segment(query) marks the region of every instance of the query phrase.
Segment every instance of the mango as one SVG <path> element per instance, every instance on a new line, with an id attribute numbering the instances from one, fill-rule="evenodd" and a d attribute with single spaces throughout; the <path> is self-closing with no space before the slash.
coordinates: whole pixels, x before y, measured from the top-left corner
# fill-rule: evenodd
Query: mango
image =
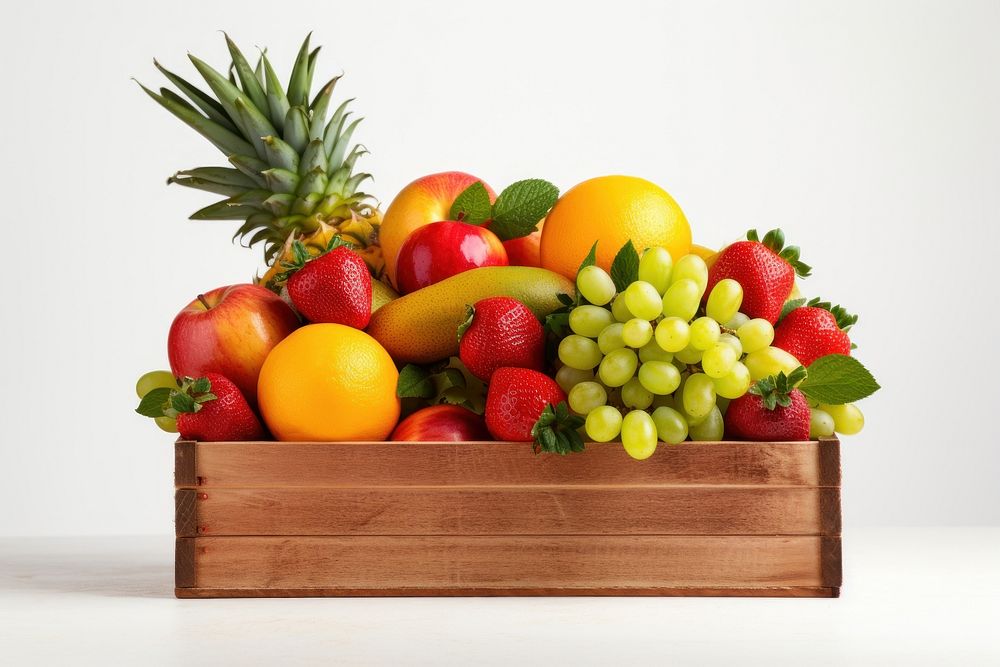
<path id="1" fill-rule="evenodd" d="M 534 267 L 501 266 L 472 269 L 389 302 L 373 313 L 367 332 L 382 344 L 397 363 L 428 363 L 457 355 L 459 348 L 457 329 L 466 318 L 466 307 L 488 297 L 507 296 L 520 300 L 541 320 L 561 306 L 557 296 L 560 292 L 572 296 L 576 293 L 573 283 L 561 275 L 545 269 Z"/>

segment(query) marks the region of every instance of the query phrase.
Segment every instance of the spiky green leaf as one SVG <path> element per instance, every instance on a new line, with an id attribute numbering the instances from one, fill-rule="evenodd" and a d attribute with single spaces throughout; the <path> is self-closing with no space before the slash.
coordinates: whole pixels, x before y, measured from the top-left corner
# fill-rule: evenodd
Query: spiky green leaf
<path id="1" fill-rule="evenodd" d="M 263 138 L 266 154 L 266 160 L 271 165 L 292 171 L 298 172 L 299 154 L 295 149 L 278 137 L 269 135 Z"/>
<path id="2" fill-rule="evenodd" d="M 278 130 L 283 132 L 284 120 L 290 106 L 284 90 L 265 53 L 260 57 L 264 67 L 264 73 L 266 85 L 266 92 L 270 117 Z"/>
<path id="3" fill-rule="evenodd" d="M 188 106 L 181 105 L 158 94 L 139 83 L 138 85 L 153 99 L 167 110 L 201 134 L 226 155 L 254 153 L 254 147 L 243 139 L 212 120 L 194 111 Z"/>
<path id="4" fill-rule="evenodd" d="M 311 32 L 306 37 L 300 49 L 294 64 L 287 88 L 287 96 L 290 106 L 304 106 L 308 104 L 309 86 L 310 53 L 309 46 L 311 38 Z"/>
<path id="5" fill-rule="evenodd" d="M 154 66 L 201 110 L 208 118 L 234 133 L 240 131 L 219 102 L 186 80 L 167 69 L 154 59 Z"/>
<path id="6" fill-rule="evenodd" d="M 244 93 L 256 108 L 264 114 L 270 114 L 266 95 L 255 73 L 238 47 L 227 34 L 223 33 L 233 62 L 233 66 L 238 77 Z"/>

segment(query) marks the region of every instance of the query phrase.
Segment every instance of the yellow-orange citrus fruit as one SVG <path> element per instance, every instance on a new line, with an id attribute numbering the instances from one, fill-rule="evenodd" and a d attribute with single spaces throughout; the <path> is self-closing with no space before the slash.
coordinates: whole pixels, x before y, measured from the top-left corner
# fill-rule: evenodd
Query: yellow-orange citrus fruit
<path id="1" fill-rule="evenodd" d="M 265 360 L 258 380 L 258 400 L 262 416 L 275 439 L 286 441 L 374 441 L 386 439 L 397 423 L 400 407 L 396 392 L 398 373 L 392 358 L 378 342 L 363 331 L 337 324 L 311 324 L 298 329 L 275 346 Z"/>
<path id="2" fill-rule="evenodd" d="M 710 269 L 715 262 L 718 255 L 718 251 L 712 249 L 701 245 L 692 243 L 690 249 L 690 254 L 694 254 L 702 258 Z"/>
<path id="3" fill-rule="evenodd" d="M 547 216 L 541 239 L 540 254 L 542 267 L 574 279 L 581 262 L 587 255 L 594 242 L 598 242 L 596 257 L 598 265 L 608 271 L 615 255 L 630 238 L 640 254 L 647 247 L 661 246 L 667 249 L 675 260 L 689 252 L 691 244 L 690 227 L 680 207 L 664 189 L 644 179 L 628 176 L 602 176 L 585 181 L 573 187 L 562 196 Z"/>

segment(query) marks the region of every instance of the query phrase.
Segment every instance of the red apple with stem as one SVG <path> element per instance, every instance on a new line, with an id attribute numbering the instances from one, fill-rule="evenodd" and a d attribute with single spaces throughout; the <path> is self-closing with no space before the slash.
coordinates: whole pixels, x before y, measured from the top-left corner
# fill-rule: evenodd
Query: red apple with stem
<path id="1" fill-rule="evenodd" d="M 487 266 L 505 266 L 509 264 L 507 253 L 501 240 L 486 228 L 457 221 L 439 221 L 419 228 L 409 235 L 400 250 L 396 266 L 396 281 L 401 293 L 406 294 L 471 269 Z"/>
<path id="2" fill-rule="evenodd" d="M 256 407 L 256 390 L 259 371 L 271 349 L 300 325 L 298 317 L 280 297 L 264 287 L 251 284 L 238 284 L 214 289 L 198 296 L 175 317 L 168 334 L 168 356 L 172 373 L 177 377 L 201 377 L 209 373 L 218 373 L 230 379 L 240 390 L 251 406 Z"/>
<path id="3" fill-rule="evenodd" d="M 414 412 L 398 424 L 388 440 L 395 441 L 425 441 L 452 442 L 487 441 L 492 439 L 486 427 L 484 418 L 468 409 L 457 405 L 435 405 Z"/>

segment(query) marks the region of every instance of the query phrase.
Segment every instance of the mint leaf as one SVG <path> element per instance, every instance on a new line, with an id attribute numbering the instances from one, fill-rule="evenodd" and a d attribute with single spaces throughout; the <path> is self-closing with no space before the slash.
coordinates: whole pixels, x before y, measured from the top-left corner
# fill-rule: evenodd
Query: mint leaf
<path id="1" fill-rule="evenodd" d="M 588 254 L 580 265 L 577 272 L 578 273 L 587 267 L 596 264 L 596 252 L 598 241 L 595 241 L 590 250 Z"/>
<path id="2" fill-rule="evenodd" d="M 638 279 L 639 256 L 630 239 L 619 251 L 612 262 L 610 274 L 618 292 L 623 292 L 626 288 L 630 284 Z"/>
<path id="3" fill-rule="evenodd" d="M 424 369 L 413 364 L 408 364 L 400 371 L 398 380 L 396 393 L 399 398 L 432 398 L 435 394 L 435 389 L 429 373 Z"/>
<path id="4" fill-rule="evenodd" d="M 781 322 L 790 312 L 806 304 L 807 300 L 804 298 L 799 298 L 795 299 L 791 299 L 785 302 L 778 318 L 777 322 Z"/>
<path id="5" fill-rule="evenodd" d="M 489 229 L 503 241 L 526 236 L 536 230 L 538 223 L 558 201 L 559 191 L 556 186 L 542 179 L 526 179 L 512 184 L 501 192 L 493 206 L 493 220 Z"/>
<path id="6" fill-rule="evenodd" d="M 170 399 L 170 393 L 175 390 L 170 388 L 160 387 L 152 390 L 143 397 L 135 411 L 140 415 L 153 418 L 163 416 L 165 407 Z"/>
<path id="7" fill-rule="evenodd" d="M 492 208 L 488 191 L 482 182 L 477 181 L 461 192 L 452 204 L 449 214 L 449 219 L 475 225 L 481 225 L 491 218 Z"/>
<path id="8" fill-rule="evenodd" d="M 815 360 L 808 369 L 808 376 L 798 387 L 802 393 L 817 402 L 836 405 L 855 402 L 873 394 L 880 386 L 868 370 L 857 360 L 847 355 L 831 354 Z"/>

